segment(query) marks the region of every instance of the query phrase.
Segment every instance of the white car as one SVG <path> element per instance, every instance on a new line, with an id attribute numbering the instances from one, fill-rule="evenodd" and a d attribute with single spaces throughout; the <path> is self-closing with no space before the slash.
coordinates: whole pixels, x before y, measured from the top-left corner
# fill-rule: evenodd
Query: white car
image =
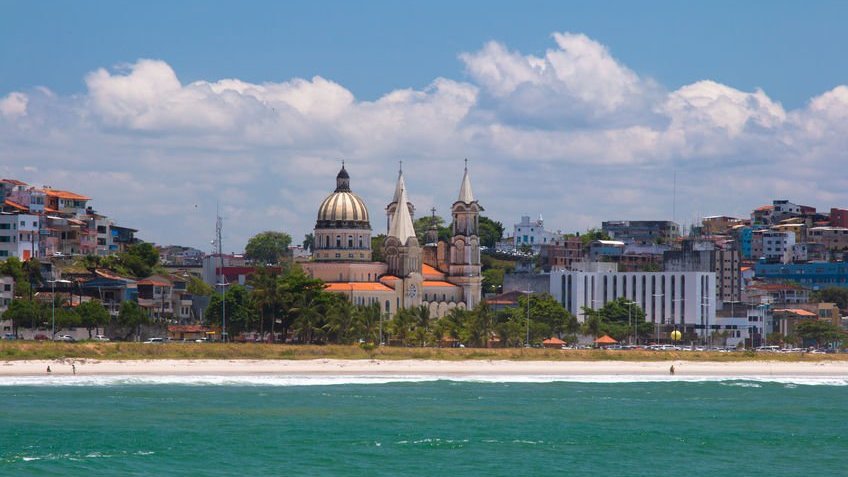
<path id="1" fill-rule="evenodd" d="M 72 336 L 68 335 L 58 335 L 54 338 L 54 341 L 75 342 L 76 341 Z"/>
<path id="2" fill-rule="evenodd" d="M 161 344 L 165 342 L 164 338 L 160 338 L 154 337 L 155 338 L 150 338 L 143 342 L 146 344 Z"/>
<path id="3" fill-rule="evenodd" d="M 111 340 L 107 337 L 103 335 L 97 335 L 93 338 L 94 341 L 107 342 Z"/>

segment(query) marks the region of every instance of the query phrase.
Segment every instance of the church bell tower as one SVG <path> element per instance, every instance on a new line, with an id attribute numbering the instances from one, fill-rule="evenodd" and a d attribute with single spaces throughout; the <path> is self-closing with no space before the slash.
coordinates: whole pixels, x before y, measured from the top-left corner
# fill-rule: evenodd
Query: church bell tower
<path id="1" fill-rule="evenodd" d="M 479 214 L 483 209 L 474 197 L 472 190 L 466 159 L 466 164 L 458 198 L 452 207 L 453 226 L 450 250 L 448 280 L 453 283 L 463 288 L 463 294 L 467 309 L 471 309 L 481 302 L 482 295 L 482 278 L 481 271 L 479 229 Z"/>

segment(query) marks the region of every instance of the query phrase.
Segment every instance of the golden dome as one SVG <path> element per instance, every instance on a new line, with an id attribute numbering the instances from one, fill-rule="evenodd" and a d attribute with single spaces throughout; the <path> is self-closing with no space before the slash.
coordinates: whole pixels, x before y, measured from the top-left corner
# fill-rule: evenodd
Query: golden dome
<path id="1" fill-rule="evenodd" d="M 349 175 L 343 166 L 337 177 L 337 189 L 323 200 L 318 211 L 316 228 L 366 228 L 370 229 L 369 216 L 365 203 L 362 198 L 352 192 L 349 186 Z"/>

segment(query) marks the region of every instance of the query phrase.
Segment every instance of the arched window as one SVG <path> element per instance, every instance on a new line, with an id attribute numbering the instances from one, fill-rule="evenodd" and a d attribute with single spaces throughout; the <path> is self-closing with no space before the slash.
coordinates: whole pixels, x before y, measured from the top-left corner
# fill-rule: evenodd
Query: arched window
<path id="1" fill-rule="evenodd" d="M 388 313 L 390 312 L 390 302 L 391 301 L 387 300 L 385 302 L 385 312 Z"/>
<path id="2" fill-rule="evenodd" d="M 325 235 L 325 248 L 329 248 L 330 246 L 330 238 L 328 234 L 326 237 Z"/>

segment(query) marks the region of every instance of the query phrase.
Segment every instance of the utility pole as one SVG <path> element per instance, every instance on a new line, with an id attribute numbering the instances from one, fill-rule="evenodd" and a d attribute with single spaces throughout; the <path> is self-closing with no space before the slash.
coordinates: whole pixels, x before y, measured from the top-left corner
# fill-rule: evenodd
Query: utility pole
<path id="1" fill-rule="evenodd" d="M 225 305 L 226 293 L 226 277 L 224 273 L 224 261 L 222 249 L 222 235 L 223 221 L 220 213 L 220 209 L 216 206 L 216 237 L 217 251 L 219 258 L 220 270 L 220 284 L 222 291 L 221 309 L 222 317 L 222 341 L 226 342 L 227 338 L 226 323 L 226 309 Z"/>

